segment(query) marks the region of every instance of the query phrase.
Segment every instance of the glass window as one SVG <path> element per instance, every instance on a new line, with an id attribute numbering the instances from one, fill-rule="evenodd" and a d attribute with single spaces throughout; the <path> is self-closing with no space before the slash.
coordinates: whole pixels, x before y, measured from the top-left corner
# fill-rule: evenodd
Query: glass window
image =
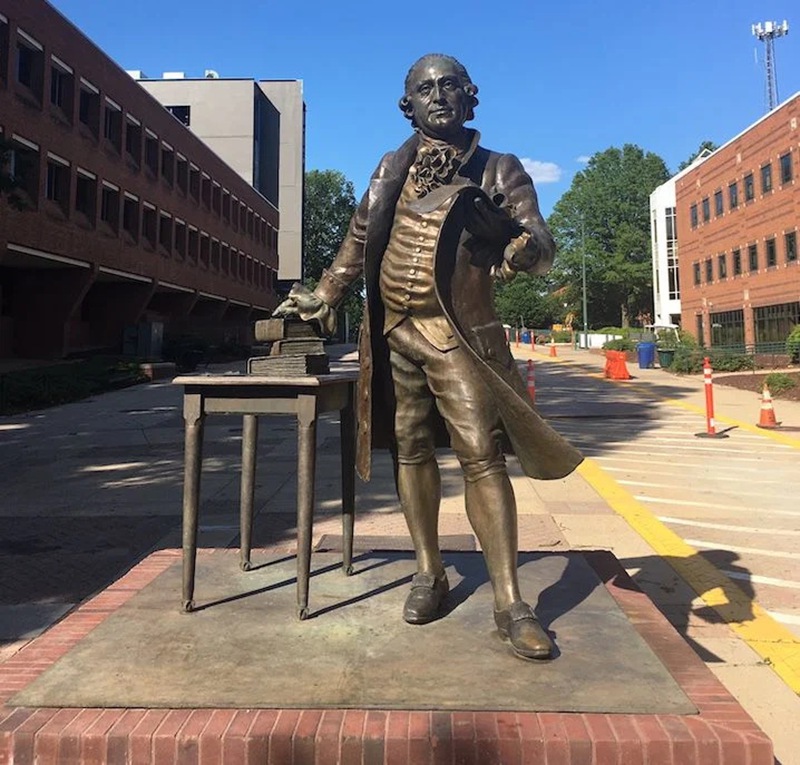
<path id="1" fill-rule="evenodd" d="M 174 183 L 175 165 L 175 155 L 173 150 L 162 144 L 161 151 L 161 176 L 171 187 Z"/>
<path id="2" fill-rule="evenodd" d="M 75 210 L 85 216 L 88 222 L 94 225 L 96 216 L 96 196 L 97 184 L 96 179 L 86 176 L 79 172 L 76 179 L 75 204 Z"/>
<path id="3" fill-rule="evenodd" d="M 741 253 L 740 249 L 736 249 L 732 251 L 733 269 L 733 275 L 737 276 L 742 274 L 742 262 Z"/>
<path id="4" fill-rule="evenodd" d="M 696 286 L 701 284 L 701 266 L 699 262 L 693 263 L 693 269 L 694 283 Z"/>
<path id="5" fill-rule="evenodd" d="M 50 98 L 51 104 L 59 108 L 67 118 L 71 121 L 73 116 L 73 103 L 74 81 L 73 75 L 55 64 L 51 64 L 51 75 Z"/>
<path id="6" fill-rule="evenodd" d="M 711 258 L 707 258 L 705 262 L 705 280 L 707 284 L 713 281 L 713 262 Z"/>
<path id="7" fill-rule="evenodd" d="M 189 105 L 169 105 L 165 107 L 174 117 L 184 125 L 188 127 L 190 124 L 190 113 L 191 109 Z"/>
<path id="8" fill-rule="evenodd" d="M 734 182 L 729 185 L 729 208 L 732 210 L 738 208 L 738 186 L 737 182 Z"/>
<path id="9" fill-rule="evenodd" d="M 142 214 L 142 233 L 145 241 L 151 249 L 155 248 L 157 236 L 157 216 L 156 209 L 149 205 L 145 205 Z"/>
<path id="10" fill-rule="evenodd" d="M 139 233 L 139 202 L 126 196 L 123 203 L 123 229 L 134 241 L 138 241 Z"/>
<path id="11" fill-rule="evenodd" d="M 702 200 L 702 213 L 704 222 L 708 222 L 710 219 L 710 202 L 708 196 Z"/>
<path id="12" fill-rule="evenodd" d="M 753 244 L 748 246 L 748 255 L 749 271 L 753 272 L 758 270 L 758 257 L 757 244 Z"/>
<path id="13" fill-rule="evenodd" d="M 118 232 L 120 207 L 120 198 L 119 191 L 108 187 L 104 185 L 102 189 L 101 198 L 101 210 L 100 217 L 114 232 Z"/>
<path id="14" fill-rule="evenodd" d="M 714 195 L 715 211 L 715 216 L 721 216 L 723 213 L 723 194 L 722 190 L 717 190 Z"/>
<path id="15" fill-rule="evenodd" d="M 749 172 L 744 178 L 744 187 L 745 201 L 748 202 L 754 200 L 754 181 L 753 174 Z"/>
<path id="16" fill-rule="evenodd" d="M 788 303 L 754 308 L 753 312 L 756 346 L 757 351 L 759 343 L 765 343 L 784 342 L 794 325 L 800 324 L 800 302 Z"/>
<path id="17" fill-rule="evenodd" d="M 17 56 L 16 77 L 18 82 L 30 91 L 41 104 L 43 94 L 44 72 L 44 54 L 42 49 L 17 38 Z"/>
<path id="18" fill-rule="evenodd" d="M 119 153 L 121 151 L 122 141 L 122 112 L 110 103 L 106 102 L 104 113 L 104 136 Z"/>
<path id="19" fill-rule="evenodd" d="M 771 163 L 768 163 L 761 167 L 761 187 L 762 193 L 766 193 L 772 190 L 772 180 Z"/>
<path id="20" fill-rule="evenodd" d="M 71 179 L 70 168 L 58 162 L 49 159 L 47 163 L 46 194 L 47 199 L 56 204 L 61 208 L 65 215 L 68 214 L 69 208 L 70 183 Z"/>
<path id="21" fill-rule="evenodd" d="M 160 217 L 159 226 L 159 242 L 162 248 L 171 254 L 173 247 L 173 222 L 171 217 L 162 213 Z"/>
<path id="22" fill-rule="evenodd" d="M 766 240 L 766 264 L 768 268 L 775 267 L 777 264 L 777 259 L 776 242 L 774 238 Z"/>
<path id="23" fill-rule="evenodd" d="M 797 249 L 797 242 L 796 231 L 785 233 L 785 244 L 786 262 L 792 262 L 796 261 L 798 256 Z"/>
<path id="24" fill-rule="evenodd" d="M 158 175 L 159 163 L 159 147 L 157 138 L 150 135 L 146 135 L 145 142 L 145 164 L 148 170 L 154 175 Z"/>
<path id="25" fill-rule="evenodd" d="M 692 228 L 696 228 L 698 224 L 698 208 L 696 203 L 691 205 L 690 210 L 690 222 Z"/>
<path id="26" fill-rule="evenodd" d="M 126 120 L 125 133 L 125 143 L 126 151 L 129 157 L 138 168 L 141 162 L 142 138 L 142 131 L 141 126 L 129 120 Z"/>
<path id="27" fill-rule="evenodd" d="M 727 278 L 727 258 L 726 254 L 720 254 L 718 257 L 718 276 L 720 280 Z"/>
<path id="28" fill-rule="evenodd" d="M 744 343 L 744 313 L 742 309 L 739 310 L 711 313 L 709 317 L 711 321 L 712 335 L 712 346 L 742 346 Z"/>
<path id="29" fill-rule="evenodd" d="M 784 184 L 791 182 L 793 177 L 792 157 L 790 152 L 780 156 L 780 167 L 781 183 Z"/>

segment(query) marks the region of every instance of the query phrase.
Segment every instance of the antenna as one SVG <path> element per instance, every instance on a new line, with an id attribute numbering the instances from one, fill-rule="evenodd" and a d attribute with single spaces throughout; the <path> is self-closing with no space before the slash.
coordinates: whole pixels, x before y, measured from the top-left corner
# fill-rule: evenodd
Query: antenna
<path id="1" fill-rule="evenodd" d="M 778 89 L 774 45 L 775 38 L 787 35 L 789 30 L 788 23 L 785 19 L 782 23 L 769 21 L 762 23 L 753 24 L 751 28 L 753 35 L 765 45 L 766 87 L 767 112 L 772 110 L 778 105 Z"/>

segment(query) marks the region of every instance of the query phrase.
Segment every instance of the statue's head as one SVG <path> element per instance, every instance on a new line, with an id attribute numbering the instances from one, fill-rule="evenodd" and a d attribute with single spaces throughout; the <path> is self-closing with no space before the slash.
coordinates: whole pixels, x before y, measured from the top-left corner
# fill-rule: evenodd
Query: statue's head
<path id="1" fill-rule="evenodd" d="M 474 118 L 474 109 L 478 102 L 476 96 L 478 89 L 471 80 L 465 67 L 453 57 L 441 54 L 427 54 L 414 63 L 406 76 L 404 96 L 400 100 L 399 105 L 405 116 L 410 119 L 414 128 L 429 136 L 445 140 L 461 133 L 465 122 Z"/>

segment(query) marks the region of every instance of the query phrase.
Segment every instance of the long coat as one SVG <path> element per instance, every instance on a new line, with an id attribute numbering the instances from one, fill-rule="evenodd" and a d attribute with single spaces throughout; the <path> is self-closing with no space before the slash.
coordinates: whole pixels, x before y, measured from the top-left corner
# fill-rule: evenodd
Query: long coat
<path id="1" fill-rule="evenodd" d="M 527 476 L 540 479 L 558 479 L 571 473 L 583 459 L 581 454 L 541 419 L 533 407 L 508 346 L 505 332 L 493 309 L 493 278 L 490 266 L 502 263 L 502 247 L 495 251 L 475 247 L 464 227 L 465 217 L 463 197 L 455 190 L 440 203 L 449 206 L 433 254 L 436 294 L 458 340 L 496 401 L 501 428 Z M 383 157 L 352 219 L 345 240 L 315 291 L 327 304 L 337 306 L 352 282 L 363 272 L 366 286 L 366 307 L 359 337 L 360 371 L 359 378 L 357 468 L 362 479 L 369 480 L 372 448 L 393 448 L 394 395 L 392 390 L 388 346 L 383 335 L 384 310 L 379 289 L 380 264 L 388 243 L 396 206 L 410 167 L 416 156 L 419 139 L 415 134 L 397 150 Z M 513 155 L 501 155 L 478 146 L 460 169 L 453 185 L 463 189 L 482 190 L 491 200 L 503 206 L 531 237 L 530 245 L 538 254 L 538 259 L 527 271 L 541 274 L 550 267 L 555 247 L 539 211 L 533 182 Z M 446 441 L 446 429 L 440 428 L 440 445 Z"/>

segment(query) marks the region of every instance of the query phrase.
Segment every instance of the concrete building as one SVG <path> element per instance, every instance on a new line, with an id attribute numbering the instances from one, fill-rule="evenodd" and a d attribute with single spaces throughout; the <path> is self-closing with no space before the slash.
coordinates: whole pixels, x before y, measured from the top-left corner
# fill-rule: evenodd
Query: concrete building
<path id="1" fill-rule="evenodd" d="M 165 72 L 161 78 L 152 78 L 140 71 L 129 72 L 142 86 L 270 201 L 279 208 L 281 221 L 278 243 L 279 259 L 278 280 L 290 282 L 302 278 L 302 231 L 305 148 L 305 110 L 302 80 L 263 80 L 222 78 L 214 70 L 207 70 L 202 78 L 187 78 L 183 72 Z"/>
<path id="2" fill-rule="evenodd" d="M 794 324 L 800 324 L 800 264 L 798 260 L 798 222 L 800 218 L 800 188 L 797 180 L 800 169 L 800 96 L 799 92 L 675 179 L 682 326 L 708 345 L 744 345 L 757 348 L 783 342 Z"/>
<path id="3" fill-rule="evenodd" d="M 655 189 L 650 196 L 651 237 L 653 272 L 654 323 L 661 326 L 671 324 L 680 325 L 681 319 L 680 278 L 678 255 L 678 238 L 676 202 L 676 184 L 681 177 L 712 153 L 705 149 L 689 166 Z"/>
<path id="4" fill-rule="evenodd" d="M 101 348 L 120 349 L 125 332 L 133 326 L 163 324 L 167 334 L 203 328 L 219 337 L 245 339 L 254 320 L 268 315 L 277 302 L 275 291 L 279 218 L 276 204 L 261 194 L 44 0 L 0 0 L 0 129 L 13 146 L 8 169 L 17 179 L 27 208 L 21 212 L 0 200 L 0 356 L 54 357 Z"/>

